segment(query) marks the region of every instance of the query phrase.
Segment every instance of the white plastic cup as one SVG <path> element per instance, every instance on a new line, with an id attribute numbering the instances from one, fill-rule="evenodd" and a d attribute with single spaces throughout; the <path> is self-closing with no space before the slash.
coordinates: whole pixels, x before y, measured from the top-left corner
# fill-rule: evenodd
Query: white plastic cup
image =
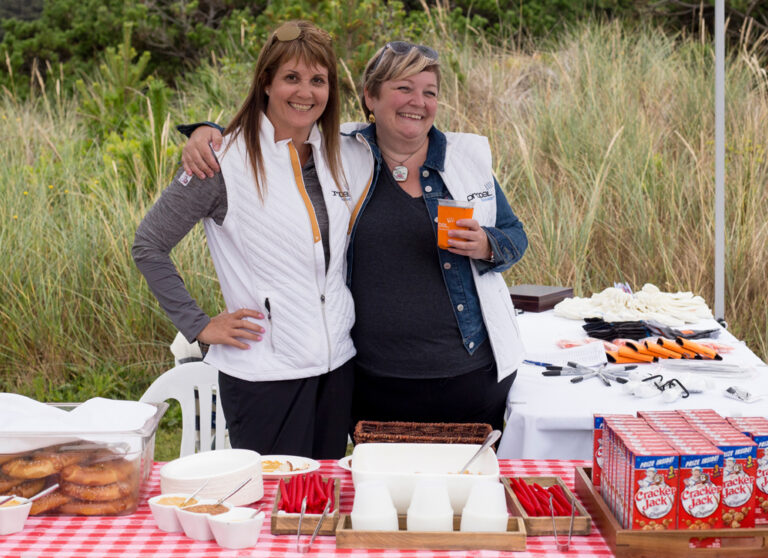
<path id="1" fill-rule="evenodd" d="M 381 481 L 367 481 L 356 484 L 352 511 L 350 515 L 353 530 L 378 531 L 398 531 L 398 521 L 397 512 L 386 484 Z"/>
<path id="2" fill-rule="evenodd" d="M 407 512 L 407 531 L 436 532 L 453 531 L 453 509 L 451 505 L 447 487 L 445 481 L 433 479 L 421 479 L 415 485 L 410 505 Z"/>
<path id="3" fill-rule="evenodd" d="M 477 482 L 472 488 L 462 512 L 460 531 L 485 532 L 506 532 L 508 523 L 508 514 L 504 487 L 500 482 Z"/>

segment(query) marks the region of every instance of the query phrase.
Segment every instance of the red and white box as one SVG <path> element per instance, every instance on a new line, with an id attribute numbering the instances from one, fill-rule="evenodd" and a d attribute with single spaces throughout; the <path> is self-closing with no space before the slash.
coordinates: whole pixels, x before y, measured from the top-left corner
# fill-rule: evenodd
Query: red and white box
<path id="1" fill-rule="evenodd" d="M 630 484 L 633 493 L 631 503 L 632 511 L 628 528 L 646 530 L 660 530 L 675 529 L 677 524 L 677 502 L 678 472 L 679 456 L 671 446 L 658 445 L 651 449 L 631 448 Z"/>
<path id="2" fill-rule="evenodd" d="M 768 525 L 768 419 L 764 417 L 739 417 L 728 419 L 731 424 L 745 434 L 750 436 L 757 446 L 756 451 L 757 468 L 755 482 L 755 526 L 763 526 Z"/>
<path id="3" fill-rule="evenodd" d="M 610 417 L 636 418 L 631 415 L 610 415 L 594 414 L 593 447 L 592 485 L 599 488 L 601 482 L 604 460 L 603 433 L 603 427 L 605 418 Z"/>
<path id="4" fill-rule="evenodd" d="M 755 526 L 755 510 L 756 496 L 755 491 L 757 471 L 757 445 L 752 439 L 733 429 L 732 433 L 713 434 L 704 433 L 716 447 L 724 453 L 723 474 L 723 485 L 721 501 L 723 528 L 742 528 Z"/>
<path id="5" fill-rule="evenodd" d="M 678 529 L 700 530 L 718 528 L 722 527 L 721 499 L 723 476 L 723 452 L 706 441 L 689 449 L 684 449 L 673 443 L 673 447 L 680 453 L 678 493 L 678 518 L 677 523 Z"/>
<path id="6" fill-rule="evenodd" d="M 723 422 L 726 420 L 721 415 L 712 409 L 683 409 L 675 411 L 688 420 L 695 419 L 706 422 Z"/>
<path id="7" fill-rule="evenodd" d="M 752 439 L 757 445 L 756 495 L 755 524 L 761 526 L 768 525 L 768 428 L 752 434 Z"/>

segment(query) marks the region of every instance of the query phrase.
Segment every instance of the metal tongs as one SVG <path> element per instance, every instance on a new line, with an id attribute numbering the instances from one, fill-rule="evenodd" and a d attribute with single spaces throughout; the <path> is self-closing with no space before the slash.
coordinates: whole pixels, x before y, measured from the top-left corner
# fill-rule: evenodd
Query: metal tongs
<path id="1" fill-rule="evenodd" d="M 569 530 L 566 542 L 560 542 L 557 531 L 553 501 L 553 497 L 550 493 L 549 498 L 549 503 L 553 526 L 553 530 L 556 546 L 558 551 L 568 551 L 572 537 L 575 513 L 575 504 L 573 499 L 571 499 L 571 510 Z"/>
<path id="2" fill-rule="evenodd" d="M 321 516 L 318 522 L 308 543 L 304 545 L 299 544 L 298 540 L 300 536 L 300 528 L 297 537 L 297 549 L 302 553 L 308 553 L 313 543 L 321 528 L 323 522 L 327 516 L 330 508 L 331 503 L 331 499 L 328 499 L 325 506 Z"/>
<path id="3" fill-rule="evenodd" d="M 301 535 L 301 531 L 303 519 L 306 511 L 307 503 L 307 497 L 305 496 L 302 500 L 300 511 L 300 517 L 299 515 L 297 534 L 296 542 L 296 546 L 297 552 L 301 551 L 300 539 Z"/>

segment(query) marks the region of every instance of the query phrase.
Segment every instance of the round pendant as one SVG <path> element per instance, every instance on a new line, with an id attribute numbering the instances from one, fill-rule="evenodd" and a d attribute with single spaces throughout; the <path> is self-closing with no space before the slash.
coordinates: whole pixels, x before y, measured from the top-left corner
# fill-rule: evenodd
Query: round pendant
<path id="1" fill-rule="evenodd" d="M 402 182 L 406 180 L 408 176 L 408 170 L 405 166 L 399 165 L 392 170 L 393 178 L 398 182 Z"/>

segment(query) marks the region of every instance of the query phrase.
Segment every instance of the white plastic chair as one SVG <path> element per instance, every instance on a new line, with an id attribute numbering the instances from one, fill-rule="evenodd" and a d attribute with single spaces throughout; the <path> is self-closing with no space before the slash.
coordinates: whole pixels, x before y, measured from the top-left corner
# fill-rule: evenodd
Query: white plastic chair
<path id="1" fill-rule="evenodd" d="M 181 364 L 165 372 L 153 382 L 140 399 L 140 402 L 157 403 L 172 399 L 177 400 L 181 406 L 182 416 L 182 437 L 180 451 L 180 457 L 199 452 L 229 447 L 226 432 L 226 425 L 220 397 L 218 393 L 218 373 L 217 369 L 201 361 Z M 214 414 L 213 403 L 214 393 L 216 401 Z M 212 424 L 215 424 L 215 432 L 212 436 Z"/>

